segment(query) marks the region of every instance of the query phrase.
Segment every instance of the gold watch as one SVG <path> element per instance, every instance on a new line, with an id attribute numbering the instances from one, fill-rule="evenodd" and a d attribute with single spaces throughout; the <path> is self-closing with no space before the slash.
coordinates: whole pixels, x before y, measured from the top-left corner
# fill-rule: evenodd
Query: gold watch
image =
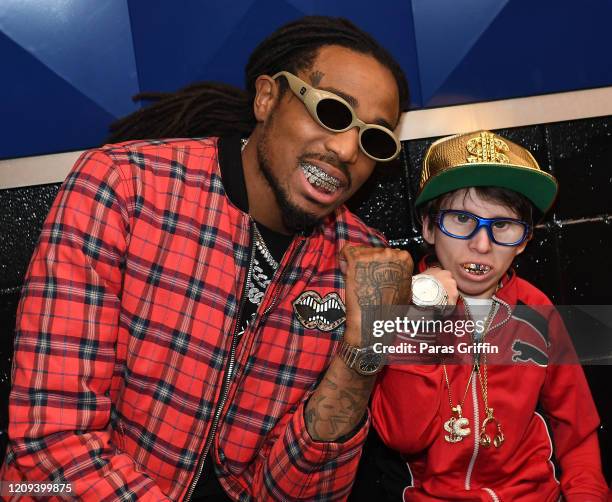
<path id="1" fill-rule="evenodd" d="M 359 374 L 365 376 L 373 375 L 377 373 L 383 368 L 385 359 L 384 354 L 376 352 L 372 346 L 362 347 L 357 347 L 349 344 L 343 340 L 339 349 L 338 354 L 346 364 L 350 368 L 354 370 Z"/>

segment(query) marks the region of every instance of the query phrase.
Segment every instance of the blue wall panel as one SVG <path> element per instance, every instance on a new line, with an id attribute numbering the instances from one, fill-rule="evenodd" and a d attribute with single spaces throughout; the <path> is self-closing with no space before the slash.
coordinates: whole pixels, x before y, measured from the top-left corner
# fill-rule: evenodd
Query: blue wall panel
<path id="1" fill-rule="evenodd" d="M 219 80 L 240 86 L 244 85 L 243 69 L 253 48 L 276 28 L 302 16 L 315 14 L 347 17 L 374 36 L 391 51 L 410 76 L 417 73 L 416 54 L 412 29 L 412 11 L 409 1 L 383 0 L 378 2 L 374 12 L 371 2 L 283 0 L 235 0 L 230 3 L 204 2 L 197 0 L 184 1 L 169 10 L 167 2 L 158 0 L 150 2 L 129 2 L 130 13 L 141 90 L 171 91 L 197 80 Z M 414 107 L 421 103 L 418 80 L 415 76 L 412 92 Z"/>
<path id="2" fill-rule="evenodd" d="M 464 0 L 460 1 L 444 0 L 412 0 L 416 49 L 418 54 L 420 80 L 422 96 L 419 105 L 428 104 L 437 94 L 439 87 L 445 83 L 454 69 L 459 66 L 484 32 L 509 0 Z"/>
<path id="3" fill-rule="evenodd" d="M 344 15 L 377 37 L 397 58 L 410 79 L 412 108 L 421 108 L 612 85 L 612 64 L 608 63 L 612 44 L 607 25 L 612 17 L 612 3 L 608 0 L 537 0 L 377 0 L 251 0 L 217 1 L 185 0 L 177 3 L 166 0 L 1 0 L 0 5 L 0 53 L 7 78 L 0 80 L 0 114 L 11 119 L 0 121 L 0 159 L 92 147 L 102 141 L 111 121 L 136 109 L 130 98 L 139 91 L 172 91 L 197 80 L 220 80 L 242 86 L 244 65 L 252 48 L 279 25 L 307 14 Z"/>
<path id="4" fill-rule="evenodd" d="M 107 135 L 107 125 L 115 118 L 97 103 L 93 101 L 47 67 L 31 54 L 0 33 L 0 59 L 5 69 L 10 68 L 0 81 L 0 157 L 15 157 L 86 148 L 102 140 Z"/>
<path id="5" fill-rule="evenodd" d="M 129 96 L 138 90 L 138 86 L 128 11 L 125 0 L 102 1 L 92 0 L 2 0 L 0 10 L 0 31 L 38 59 L 52 72 L 64 79 L 81 92 L 97 102 L 111 114 L 118 116 L 128 113 L 134 109 Z"/>
<path id="6" fill-rule="evenodd" d="M 99 1 L 94 0 L 3 0 L 0 4 L 0 54 L 4 70 L 8 68 L 10 77 L 0 81 L 0 93 L 3 97 L 0 112 L 12 118 L 0 125 L 0 158 L 7 158 L 78 149 L 95 145 L 106 136 L 109 122 L 136 109 L 130 97 L 139 90 L 134 56 L 130 23 L 126 0 Z"/>
<path id="7" fill-rule="evenodd" d="M 612 17 L 612 2 L 604 0 L 585 0 L 581 2 L 552 0 L 475 0 L 460 2 L 453 0 L 413 0 L 421 75 L 432 74 L 439 76 L 438 80 L 423 78 L 423 107 L 440 106 L 534 95 L 612 85 L 612 63 L 609 55 L 612 50 L 612 37 L 608 28 Z M 442 13 L 455 11 L 455 22 L 441 23 Z M 469 11 L 464 5 L 480 3 L 481 12 Z M 419 7 L 424 5 L 437 4 L 438 11 Z M 427 38 L 418 36 L 425 26 L 428 31 Z M 490 21 L 485 24 L 487 15 Z"/>

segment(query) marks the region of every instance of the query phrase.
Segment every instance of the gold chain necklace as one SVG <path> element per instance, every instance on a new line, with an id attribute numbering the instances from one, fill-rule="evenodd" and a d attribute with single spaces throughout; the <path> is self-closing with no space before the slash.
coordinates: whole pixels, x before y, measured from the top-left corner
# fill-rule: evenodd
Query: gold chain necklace
<path id="1" fill-rule="evenodd" d="M 469 426 L 469 419 L 462 416 L 463 407 L 474 373 L 478 373 L 479 378 L 483 394 L 487 416 L 484 420 L 481 428 L 480 439 L 480 443 L 485 447 L 490 446 L 491 442 L 490 438 L 486 433 L 486 425 L 491 422 L 497 423 L 498 431 L 494 441 L 495 446 L 498 447 L 503 443 L 504 439 L 500 423 L 494 418 L 493 409 L 488 407 L 488 386 L 486 362 L 486 358 L 483 353 L 483 364 L 481 365 L 479 359 L 475 358 L 464 394 L 462 400 L 454 407 L 453 403 L 451 389 L 446 366 L 447 365 L 443 364 L 443 370 L 449 398 L 449 405 L 451 409 L 451 417 L 444 424 L 444 429 L 447 433 L 444 437 L 447 442 L 452 443 L 456 443 L 461 441 L 471 433 Z M 485 338 L 493 319 L 495 311 L 495 302 L 493 301 L 489 312 L 486 319 L 481 342 L 484 342 Z M 469 306 L 465 299 L 461 296 L 467 316 L 473 320 Z M 482 375 L 484 370 L 484 380 Z"/>
<path id="2" fill-rule="evenodd" d="M 480 431 L 479 442 L 482 447 L 489 448 L 493 442 L 494 446 L 499 449 L 505 440 L 500 421 L 495 418 L 493 408 L 489 407 L 488 398 L 488 370 L 486 362 L 486 352 L 482 356 L 482 364 L 477 359 L 475 363 L 482 392 L 486 416 L 483 420 Z M 484 343 L 484 338 L 489 330 L 493 319 L 495 301 L 494 299 L 486 321 L 482 339 Z M 491 423 L 497 425 L 497 433 L 492 441 L 487 431 L 487 425 Z M 471 318 L 473 318 L 468 304 L 462 296 L 465 307 L 466 314 Z"/>
<path id="3" fill-rule="evenodd" d="M 462 441 L 464 437 L 469 436 L 471 432 L 468 419 L 462 416 L 462 408 L 476 368 L 476 363 L 472 368 L 462 400 L 454 407 L 453 404 L 449 380 L 445 363 L 443 365 L 443 369 L 448 392 L 449 401 L 449 405 L 451 409 L 451 417 L 444 424 L 444 430 L 449 433 L 444 435 L 444 437 L 447 442 L 454 443 Z"/>
<path id="4" fill-rule="evenodd" d="M 500 421 L 495 418 L 494 413 L 494 409 L 489 407 L 488 402 L 488 378 L 486 360 L 486 354 L 483 354 L 483 370 L 478 372 L 479 379 L 481 386 L 486 415 L 481 427 L 479 442 L 485 448 L 489 448 L 492 442 L 496 448 L 501 447 L 505 440 Z M 497 432 L 493 440 L 493 442 L 486 430 L 489 423 L 497 425 Z"/>

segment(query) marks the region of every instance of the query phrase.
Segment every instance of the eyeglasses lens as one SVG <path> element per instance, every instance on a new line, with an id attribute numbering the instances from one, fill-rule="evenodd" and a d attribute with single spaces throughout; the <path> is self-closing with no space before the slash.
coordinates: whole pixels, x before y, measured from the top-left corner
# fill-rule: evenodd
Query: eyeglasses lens
<path id="1" fill-rule="evenodd" d="M 467 237 L 476 229 L 478 222 L 475 218 L 467 214 L 463 213 L 448 212 L 442 214 L 440 223 L 448 233 L 458 237 Z"/>
<path id="2" fill-rule="evenodd" d="M 523 239 L 526 229 L 523 224 L 509 220 L 499 220 L 491 224 L 491 227 L 494 238 L 494 240 L 501 244 L 513 244 Z"/>

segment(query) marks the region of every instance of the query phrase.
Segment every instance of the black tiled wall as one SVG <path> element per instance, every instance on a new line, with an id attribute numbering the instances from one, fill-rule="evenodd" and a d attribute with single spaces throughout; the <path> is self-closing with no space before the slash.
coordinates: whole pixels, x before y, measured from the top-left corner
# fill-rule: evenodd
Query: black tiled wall
<path id="1" fill-rule="evenodd" d="M 612 260 L 609 256 L 612 245 L 612 116 L 600 118 L 499 130 L 497 132 L 530 150 L 542 168 L 556 176 L 560 183 L 560 193 L 555 205 L 535 231 L 534 238 L 516 262 L 517 272 L 544 291 L 558 305 L 612 305 Z M 388 174 L 385 182 L 374 182 L 368 197 L 363 197 L 353 209 L 369 224 L 383 231 L 395 246 L 408 249 L 416 260 L 422 256 L 424 249 L 419 238 L 420 232 L 410 208 L 417 189 L 422 161 L 428 147 L 436 138 L 404 142 L 403 170 Z M 612 366 L 586 366 L 585 370 L 602 422 L 599 433 L 605 474 L 609 482 L 612 478 L 612 401 L 609 390 L 612 373 Z M 379 213 L 370 202 L 386 200 L 393 204 L 393 212 L 388 215 Z M 409 193 L 402 192 L 408 186 Z"/>
<path id="2" fill-rule="evenodd" d="M 593 119 L 500 130 L 501 134 L 531 150 L 542 167 L 557 176 L 561 185 L 560 196 L 553 210 L 535 232 L 534 239 L 516 264 L 520 274 L 535 284 L 558 304 L 593 304 L 612 305 L 612 260 L 607 256 L 612 244 L 612 116 Z M 0 191 L 0 330 L 0 429 L 5 430 L 7 421 L 6 408 L 14 322 L 20 286 L 44 218 L 60 185 L 41 186 Z M 374 175 L 350 203 L 351 208 L 369 224 L 385 233 L 393 245 L 411 250 L 416 260 L 424 253 L 419 238 L 420 233 L 411 209 L 419 177 L 421 163 L 427 147 L 437 138 L 405 142 L 401 158 L 392 165 L 378 167 Z M 612 477 L 612 404 L 608 394 L 612 371 L 611 366 L 585 367 L 603 424 L 600 433 L 604 463 L 608 480 Z"/>
<path id="3" fill-rule="evenodd" d="M 7 399 L 10 382 L 10 373 L 13 345 L 13 331 L 20 290 L 29 261 L 37 241 L 43 222 L 59 188 L 59 184 L 16 189 L 0 190 L 0 354 L 0 432 L 0 457 L 4 455 L 4 444 L 7 421 Z"/>

